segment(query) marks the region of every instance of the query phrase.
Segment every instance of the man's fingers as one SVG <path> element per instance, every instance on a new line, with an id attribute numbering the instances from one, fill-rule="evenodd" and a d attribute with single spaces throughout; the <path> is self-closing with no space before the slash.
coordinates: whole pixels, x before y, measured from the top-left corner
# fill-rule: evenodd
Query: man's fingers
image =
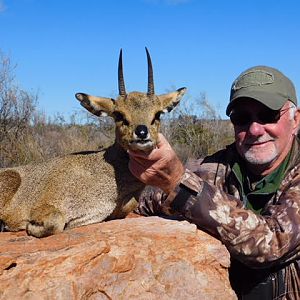
<path id="1" fill-rule="evenodd" d="M 159 148 L 164 145 L 169 144 L 167 140 L 164 136 L 163 134 L 159 133 L 158 134 L 158 142 L 157 147 Z"/>
<path id="2" fill-rule="evenodd" d="M 144 152 L 140 151 L 138 151 L 128 150 L 127 153 L 132 157 L 137 158 L 141 157 L 139 158 L 145 158 L 145 159 L 150 155 Z"/>
<path id="3" fill-rule="evenodd" d="M 130 171 L 135 177 L 140 178 L 141 174 L 143 173 L 145 168 L 142 166 L 136 161 L 134 161 L 130 160 L 128 166 Z"/>
<path id="4" fill-rule="evenodd" d="M 131 157 L 139 161 L 140 162 L 144 161 L 150 163 L 150 162 L 154 162 L 161 159 L 165 154 L 164 152 L 159 149 L 153 149 L 149 154 L 137 152 L 129 150 L 128 152 Z"/>
<path id="5" fill-rule="evenodd" d="M 150 168 L 146 168 L 141 164 L 137 161 L 133 161 L 131 160 L 128 165 L 130 172 L 137 178 L 141 181 L 145 183 L 151 178 L 156 175 L 156 172 Z"/>

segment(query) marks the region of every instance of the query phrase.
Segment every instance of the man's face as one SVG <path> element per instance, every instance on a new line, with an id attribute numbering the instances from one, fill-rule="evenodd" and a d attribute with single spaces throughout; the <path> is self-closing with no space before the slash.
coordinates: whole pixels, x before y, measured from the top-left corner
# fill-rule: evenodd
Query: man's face
<path id="1" fill-rule="evenodd" d="M 297 132 L 297 128 L 299 124 L 299 110 L 296 111 L 295 117 L 291 117 L 291 102 L 287 101 L 280 111 L 274 112 L 261 103 L 251 99 L 242 99 L 244 100 L 234 106 L 231 116 L 234 125 L 236 145 L 237 150 L 241 156 L 245 159 L 253 173 L 263 175 L 267 175 L 277 167 L 284 159 L 291 148 L 294 136 Z M 233 121 L 235 116 L 238 122 Z"/>

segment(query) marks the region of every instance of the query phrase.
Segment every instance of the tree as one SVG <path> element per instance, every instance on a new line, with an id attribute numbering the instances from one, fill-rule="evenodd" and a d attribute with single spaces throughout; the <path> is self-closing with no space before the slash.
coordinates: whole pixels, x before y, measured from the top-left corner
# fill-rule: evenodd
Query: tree
<path id="1" fill-rule="evenodd" d="M 30 128 L 30 122 L 32 121 L 36 108 L 37 96 L 31 94 L 21 89 L 15 82 L 14 72 L 16 67 L 12 65 L 10 58 L 6 56 L 0 51 L 0 166 L 3 167 L 9 165 L 19 157 L 20 145 L 22 145 L 26 137 L 26 133 Z"/>

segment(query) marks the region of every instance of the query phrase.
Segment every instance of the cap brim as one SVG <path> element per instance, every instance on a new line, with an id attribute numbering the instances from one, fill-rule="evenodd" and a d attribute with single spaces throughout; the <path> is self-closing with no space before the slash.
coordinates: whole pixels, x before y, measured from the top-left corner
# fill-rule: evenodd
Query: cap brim
<path id="1" fill-rule="evenodd" d="M 252 90 L 250 94 L 243 92 L 244 93 L 239 93 L 237 92 L 235 97 L 231 99 L 231 100 L 227 107 L 226 111 L 226 115 L 229 116 L 232 109 L 234 105 L 240 101 L 244 101 L 240 98 L 252 99 L 257 101 L 261 103 L 269 108 L 273 110 L 277 110 L 281 109 L 288 99 L 280 95 L 274 95 L 274 93 L 267 93 L 269 92 L 256 91 L 255 93 Z M 276 97 L 276 101 L 274 101 L 274 97 Z"/>

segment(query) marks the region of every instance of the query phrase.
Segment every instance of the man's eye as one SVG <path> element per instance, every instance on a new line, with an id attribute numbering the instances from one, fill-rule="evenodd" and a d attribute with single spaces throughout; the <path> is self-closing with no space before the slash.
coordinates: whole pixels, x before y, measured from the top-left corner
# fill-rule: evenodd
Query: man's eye
<path id="1" fill-rule="evenodd" d="M 162 113 L 161 111 L 160 111 L 156 113 L 154 118 L 153 119 L 151 123 L 152 126 L 156 120 L 159 121 L 160 119 L 160 117 Z"/>
<path id="2" fill-rule="evenodd" d="M 114 112 L 113 115 L 116 123 L 117 122 L 121 122 L 125 125 L 129 125 L 129 123 L 126 119 L 122 113 L 118 112 Z"/>

